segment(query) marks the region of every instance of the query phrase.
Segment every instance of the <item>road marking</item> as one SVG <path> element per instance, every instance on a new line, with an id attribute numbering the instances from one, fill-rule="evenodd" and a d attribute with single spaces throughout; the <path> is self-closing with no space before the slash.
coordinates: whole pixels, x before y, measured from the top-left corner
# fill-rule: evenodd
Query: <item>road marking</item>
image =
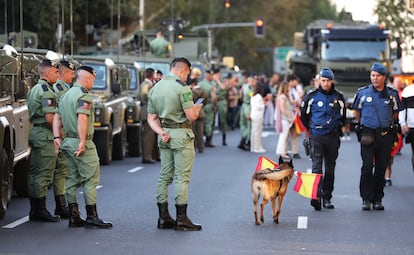
<path id="1" fill-rule="evenodd" d="M 128 170 L 128 173 L 134 173 L 143 169 L 143 167 L 138 167 Z"/>
<path id="2" fill-rule="evenodd" d="M 2 227 L 3 228 L 9 229 L 14 228 L 25 223 L 29 221 L 29 216 L 26 216 L 9 224 Z"/>
<path id="3" fill-rule="evenodd" d="M 262 134 L 262 138 L 265 138 L 269 136 L 273 136 L 277 134 L 275 132 L 263 131 Z"/>
<path id="4" fill-rule="evenodd" d="M 306 216 L 298 216 L 297 229 L 307 229 L 308 217 Z"/>

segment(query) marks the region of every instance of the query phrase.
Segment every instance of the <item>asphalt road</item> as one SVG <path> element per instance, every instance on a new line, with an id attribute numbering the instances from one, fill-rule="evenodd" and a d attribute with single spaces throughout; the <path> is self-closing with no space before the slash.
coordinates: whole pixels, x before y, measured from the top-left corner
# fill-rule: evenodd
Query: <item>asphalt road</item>
<path id="1" fill-rule="evenodd" d="M 412 217 L 414 210 L 414 178 L 410 163 L 411 151 L 408 146 L 403 147 L 402 156 L 396 156 L 393 167 L 393 186 L 385 188 L 384 211 L 362 211 L 359 193 L 359 175 L 361 162 L 359 154 L 359 144 L 354 140 L 342 142 L 337 163 L 335 187 L 333 201 L 336 209 L 316 211 L 309 205 L 309 200 L 298 195 L 293 189 L 296 178 L 291 181 L 283 204 L 279 224 L 274 224 L 271 218 L 271 207 L 269 203 L 265 209 L 265 223 L 259 226 L 254 225 L 253 207 L 250 189 L 250 180 L 255 168 L 259 154 L 242 151 L 237 148 L 239 140 L 239 130 L 228 132 L 228 146 L 221 146 L 221 135 L 217 132 L 212 140 L 218 147 L 208 149 L 202 154 L 197 154 L 190 184 L 188 214 L 192 221 L 203 225 L 203 230 L 199 232 L 177 232 L 173 230 L 158 230 L 156 226 L 158 214 L 155 198 L 155 190 L 160 164 L 150 165 L 141 165 L 141 158 L 127 158 L 122 161 L 115 161 L 109 166 L 101 167 L 101 184 L 98 191 L 98 212 L 101 218 L 114 223 L 113 229 L 107 230 L 85 229 L 69 229 L 65 220 L 59 223 L 36 223 L 27 221 L 29 203 L 27 198 L 14 197 L 4 219 L 0 220 L 0 255 L 7 254 L 161 254 L 289 254 L 414 254 L 414 221 Z M 267 151 L 264 155 L 276 161 L 274 152 L 278 136 L 270 129 L 264 132 L 263 144 Z M 300 138 L 300 147 L 302 158 L 294 160 L 295 171 L 305 171 L 312 165 L 304 155 Z M 170 213 L 175 216 L 173 190 L 170 188 Z M 53 196 L 50 191 L 48 198 L 48 209 L 54 210 Z M 81 214 L 85 216 L 82 197 L 80 193 Z"/>

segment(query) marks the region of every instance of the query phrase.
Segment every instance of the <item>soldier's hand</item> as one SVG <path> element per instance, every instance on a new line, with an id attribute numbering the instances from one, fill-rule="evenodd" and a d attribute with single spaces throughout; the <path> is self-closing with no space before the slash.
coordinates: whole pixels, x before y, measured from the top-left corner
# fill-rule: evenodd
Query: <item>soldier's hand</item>
<path id="1" fill-rule="evenodd" d="M 80 143 L 77 150 L 75 152 L 75 156 L 78 157 L 85 152 L 85 145 Z"/>
<path id="2" fill-rule="evenodd" d="M 56 138 L 55 137 L 54 142 L 55 153 L 58 154 L 60 150 L 61 140 L 60 138 Z"/>
<path id="3" fill-rule="evenodd" d="M 162 142 L 167 143 L 169 141 L 170 137 L 169 133 L 164 131 L 165 132 L 162 132 L 160 136 L 161 136 Z"/>

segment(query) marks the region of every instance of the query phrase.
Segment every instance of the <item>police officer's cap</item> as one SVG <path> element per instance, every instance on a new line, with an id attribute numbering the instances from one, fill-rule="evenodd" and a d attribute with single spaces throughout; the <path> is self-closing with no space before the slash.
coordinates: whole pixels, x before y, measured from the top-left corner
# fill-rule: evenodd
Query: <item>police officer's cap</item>
<path id="1" fill-rule="evenodd" d="M 378 63 L 374 63 L 371 68 L 371 71 L 374 71 L 380 73 L 382 75 L 387 75 L 387 70 L 382 64 Z"/>
<path id="2" fill-rule="evenodd" d="M 47 58 L 43 59 L 42 59 L 39 64 L 40 67 L 52 67 L 56 68 L 58 67 L 57 63 L 49 59 L 45 59 Z"/>
<path id="3" fill-rule="evenodd" d="M 207 72 L 205 73 L 209 74 L 213 74 L 214 73 L 213 69 L 209 69 L 205 71 Z"/>
<path id="4" fill-rule="evenodd" d="M 66 60 L 61 60 L 58 64 L 59 66 L 63 66 L 74 71 L 76 70 L 76 68 L 75 64 L 70 62 Z"/>
<path id="5" fill-rule="evenodd" d="M 334 74 L 332 70 L 328 68 L 322 68 L 319 74 L 321 78 L 322 77 L 327 78 L 330 80 L 334 80 Z"/>
<path id="6" fill-rule="evenodd" d="M 86 65 L 82 66 L 81 66 L 77 69 L 78 71 L 83 70 L 88 72 L 94 76 L 94 77 L 96 76 L 96 72 L 92 67 L 88 66 L 84 66 Z"/>

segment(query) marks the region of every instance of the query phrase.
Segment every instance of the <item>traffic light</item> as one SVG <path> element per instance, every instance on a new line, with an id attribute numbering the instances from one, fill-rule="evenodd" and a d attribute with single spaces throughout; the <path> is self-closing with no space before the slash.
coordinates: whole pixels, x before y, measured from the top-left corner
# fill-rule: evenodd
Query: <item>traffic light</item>
<path id="1" fill-rule="evenodd" d="M 256 38 L 261 38 L 265 37 L 265 22 L 263 18 L 257 18 L 255 22 L 254 34 Z"/>
<path id="2" fill-rule="evenodd" d="M 225 8 L 228 9 L 231 7 L 231 3 L 230 0 L 225 0 Z"/>

